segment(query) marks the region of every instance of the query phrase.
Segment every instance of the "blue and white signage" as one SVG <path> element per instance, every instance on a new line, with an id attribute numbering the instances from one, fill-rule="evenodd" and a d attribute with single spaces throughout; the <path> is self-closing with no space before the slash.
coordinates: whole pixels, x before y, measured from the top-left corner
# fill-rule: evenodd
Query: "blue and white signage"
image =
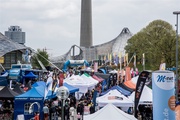
<path id="1" fill-rule="evenodd" d="M 152 73 L 152 81 L 153 99 L 153 120 L 175 120 L 175 86 L 175 80 L 174 73 L 170 71 L 162 70 L 164 71 L 156 71 Z"/>

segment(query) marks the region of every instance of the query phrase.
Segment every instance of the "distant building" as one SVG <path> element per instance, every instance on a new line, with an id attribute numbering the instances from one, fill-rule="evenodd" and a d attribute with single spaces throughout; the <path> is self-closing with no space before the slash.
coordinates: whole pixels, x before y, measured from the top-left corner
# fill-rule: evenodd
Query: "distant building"
<path id="1" fill-rule="evenodd" d="M 8 28 L 8 31 L 5 31 L 5 36 L 6 36 L 13 41 L 19 43 L 19 44 L 23 44 L 24 46 L 25 42 L 25 32 L 22 32 L 22 29 L 18 26 L 10 26 L 10 28 Z"/>
<path id="2" fill-rule="evenodd" d="M 4 35 L 0 33 L 0 57 L 4 59 L 3 63 L 1 63 L 2 65 L 5 69 L 9 69 L 11 68 L 11 64 L 16 64 L 19 60 L 21 63 L 25 62 L 25 58 L 27 53 L 26 51 L 30 49 L 24 45 L 25 43 L 25 32 L 22 32 L 22 29 L 18 26 L 10 26 L 10 28 L 8 28 L 8 31 L 5 31 L 5 35 Z M 1 72 L 1 67 L 0 70 Z"/>
<path id="3" fill-rule="evenodd" d="M 92 11 L 91 0 L 81 0 L 81 17 L 80 36 L 80 46 L 74 45 L 73 45 L 67 53 L 63 55 L 56 57 L 50 58 L 52 63 L 56 64 L 58 67 L 62 67 L 62 65 L 65 61 L 70 60 L 81 60 L 83 59 L 88 61 L 97 60 L 110 60 L 112 62 L 111 60 L 114 60 L 118 61 L 118 57 L 121 53 L 123 57 L 125 53 L 125 49 L 124 49 L 127 43 L 128 39 L 132 38 L 132 34 L 127 27 L 123 28 L 122 32 L 114 39 L 108 42 L 98 45 L 93 46 L 92 27 Z M 80 54 L 75 54 L 75 53 L 79 53 Z M 109 57 L 112 56 L 112 58 Z M 79 51 L 81 52 L 76 52 Z"/>
<path id="4" fill-rule="evenodd" d="M 70 60 L 81 60 L 83 59 L 89 61 L 96 60 L 100 60 L 109 59 L 108 56 L 109 55 L 111 54 L 113 60 L 113 57 L 117 56 L 121 53 L 122 56 L 126 55 L 125 54 L 125 49 L 124 49 L 126 45 L 128 40 L 132 37 L 132 33 L 130 32 L 128 28 L 125 27 L 117 37 L 113 39 L 108 42 L 101 44 L 89 47 L 78 47 L 77 45 L 73 45 L 67 53 L 63 55 L 56 57 L 54 57 L 50 58 L 51 62 L 55 64 L 60 67 L 62 67 L 62 65 L 65 61 Z M 82 52 L 79 52 L 79 54 L 74 55 L 70 53 L 76 53 L 74 47 L 76 47 Z"/>

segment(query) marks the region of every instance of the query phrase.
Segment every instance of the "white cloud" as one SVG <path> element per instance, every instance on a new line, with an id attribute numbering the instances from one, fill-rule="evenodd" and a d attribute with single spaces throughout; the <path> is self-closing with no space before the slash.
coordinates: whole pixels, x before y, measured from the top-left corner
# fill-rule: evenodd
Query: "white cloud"
<path id="1" fill-rule="evenodd" d="M 40 49 L 45 48 L 53 49 L 48 51 L 54 55 L 61 55 L 67 52 L 73 44 L 79 45 L 80 37 L 80 20 L 81 4 L 81 0 L 0 0 L 0 32 L 4 33 L 11 25 L 17 25 L 21 27 L 24 32 L 26 32 L 26 45 L 31 47 L 35 49 L 40 48 Z M 135 34 L 154 20 L 161 19 L 168 22 L 174 26 L 176 21 L 175 16 L 171 13 L 174 11 L 179 10 L 180 2 L 179 0 L 129 0 L 92 0 L 93 39 L 94 45 L 100 44 L 111 40 L 118 36 L 124 27 L 128 27 L 133 34 Z"/>

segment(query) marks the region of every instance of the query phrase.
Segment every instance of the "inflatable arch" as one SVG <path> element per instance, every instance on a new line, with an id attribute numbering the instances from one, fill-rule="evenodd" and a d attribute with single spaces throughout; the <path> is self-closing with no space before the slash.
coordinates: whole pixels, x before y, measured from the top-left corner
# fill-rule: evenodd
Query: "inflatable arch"
<path id="1" fill-rule="evenodd" d="M 89 67 L 89 63 L 85 60 L 69 60 L 65 62 L 63 66 L 63 71 L 67 71 L 67 67 L 72 66 L 81 66 L 86 65 L 84 66 Z"/>

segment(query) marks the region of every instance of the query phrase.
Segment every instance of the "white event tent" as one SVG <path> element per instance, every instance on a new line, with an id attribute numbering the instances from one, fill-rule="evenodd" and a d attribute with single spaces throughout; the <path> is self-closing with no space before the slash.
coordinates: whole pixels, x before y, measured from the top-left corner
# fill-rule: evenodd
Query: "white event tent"
<path id="1" fill-rule="evenodd" d="M 107 105 L 103 107 L 103 108 L 92 114 L 88 115 L 84 115 L 84 120 L 138 120 L 132 115 L 130 115 L 124 112 L 112 104 L 107 104 Z"/>
<path id="2" fill-rule="evenodd" d="M 102 96 L 96 98 L 96 102 L 97 102 L 99 107 L 102 107 L 109 103 L 111 103 L 116 106 L 121 107 L 133 107 L 133 103 L 134 104 L 132 100 L 128 98 L 119 92 L 118 90 L 114 89 L 115 90 L 110 90 L 109 92 Z"/>
<path id="3" fill-rule="evenodd" d="M 137 83 L 139 76 L 136 76 L 132 78 L 131 80 L 134 84 L 138 84 Z"/>
<path id="4" fill-rule="evenodd" d="M 152 99 L 153 101 L 152 94 L 152 90 L 148 87 L 145 85 L 142 92 L 139 102 L 139 104 L 152 104 Z M 133 102 L 134 100 L 135 94 L 135 90 L 129 97 L 129 100 L 130 98 Z"/>
<path id="5" fill-rule="evenodd" d="M 87 76 L 83 74 L 84 75 L 78 76 L 80 75 L 72 75 L 72 76 L 65 79 L 64 78 L 64 82 L 65 82 L 70 85 L 75 86 L 73 87 L 79 88 L 79 92 L 81 93 L 85 93 L 89 90 L 90 90 L 95 87 L 95 86 L 98 82 L 98 81 L 92 78 L 92 80 L 90 76 Z"/>

